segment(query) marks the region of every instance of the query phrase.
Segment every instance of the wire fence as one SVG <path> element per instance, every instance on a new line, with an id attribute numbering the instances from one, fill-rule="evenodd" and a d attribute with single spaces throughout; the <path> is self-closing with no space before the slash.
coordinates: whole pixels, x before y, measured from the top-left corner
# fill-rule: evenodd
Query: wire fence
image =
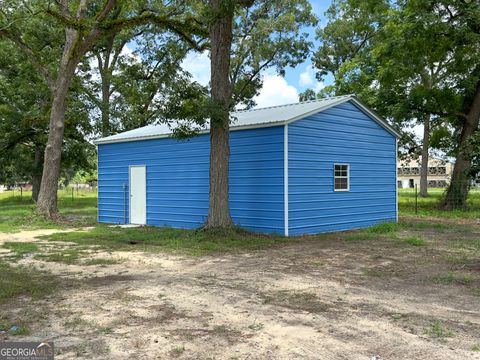
<path id="1" fill-rule="evenodd" d="M 428 188 L 428 196 L 424 197 L 421 196 L 418 184 L 409 189 L 399 189 L 399 209 L 400 215 L 405 214 L 445 216 L 448 217 L 452 216 L 472 218 L 476 216 L 480 216 L 480 188 L 469 181 L 460 181 L 455 186 L 439 188 Z"/>
<path id="2" fill-rule="evenodd" d="M 67 198 L 74 202 L 75 200 L 80 198 L 96 196 L 97 190 L 97 183 L 91 184 L 71 184 L 67 186 L 59 187 L 58 192 L 59 198 L 63 199 Z M 6 188 L 0 189 L 0 199 L 8 198 L 22 200 L 28 200 L 32 198 L 32 189 L 31 185 L 16 185 Z"/>

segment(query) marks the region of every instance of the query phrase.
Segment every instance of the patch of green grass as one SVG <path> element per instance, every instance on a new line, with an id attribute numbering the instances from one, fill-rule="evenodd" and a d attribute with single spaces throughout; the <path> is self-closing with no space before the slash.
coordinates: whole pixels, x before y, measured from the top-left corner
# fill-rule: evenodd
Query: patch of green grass
<path id="1" fill-rule="evenodd" d="M 384 223 L 381 223 L 374 226 L 368 228 L 364 230 L 365 232 L 375 234 L 381 235 L 385 234 L 389 234 L 397 232 L 399 229 L 399 224 L 392 222 L 388 222 Z"/>
<path id="2" fill-rule="evenodd" d="M 15 253 L 16 257 L 22 257 L 27 254 L 36 252 L 38 251 L 38 247 L 37 245 L 33 243 L 23 242 L 5 242 L 2 247 L 10 250 Z"/>
<path id="3" fill-rule="evenodd" d="M 392 273 L 388 271 L 376 268 L 366 268 L 362 271 L 364 271 L 365 275 L 374 277 L 383 278 L 388 277 L 392 275 Z"/>
<path id="4" fill-rule="evenodd" d="M 84 255 L 81 249 L 73 247 L 74 248 L 69 248 L 59 251 L 49 253 L 45 253 L 37 254 L 34 259 L 50 262 L 61 262 L 67 264 L 73 264 L 78 263 L 80 258 Z"/>
<path id="5" fill-rule="evenodd" d="M 343 239 L 348 242 L 361 241 L 376 239 L 380 236 L 373 233 L 368 233 L 363 230 L 356 233 L 349 234 L 344 236 Z"/>
<path id="6" fill-rule="evenodd" d="M 6 324 L 4 325 L 0 324 L 0 331 L 4 331 L 6 332 L 10 335 L 26 335 L 30 334 L 30 330 L 27 326 L 10 324 Z M 11 327 L 15 327 L 14 331 Z"/>
<path id="7" fill-rule="evenodd" d="M 61 214 L 68 221 L 59 223 L 46 219 L 42 216 L 35 214 L 35 205 L 31 198 L 31 191 L 24 191 L 21 198 L 19 191 L 9 191 L 0 193 L 0 232 L 16 232 L 22 230 L 29 230 L 51 228 L 57 228 L 61 229 L 73 226 L 91 225 L 95 223 L 97 210 L 96 208 L 97 204 L 96 192 L 85 192 L 87 191 L 74 192 L 74 202 L 71 198 L 71 191 L 60 190 L 58 193 L 58 206 Z"/>
<path id="8" fill-rule="evenodd" d="M 391 237 L 395 236 L 399 228 L 399 224 L 391 222 L 381 223 L 371 227 L 361 230 L 359 230 L 353 233 L 348 233 L 342 238 L 346 241 L 358 241 L 371 240 L 386 237 Z"/>
<path id="9" fill-rule="evenodd" d="M 468 201 L 468 210 L 441 211 L 438 207 L 444 193 L 445 189 L 429 189 L 429 196 L 425 198 L 418 197 L 418 214 L 415 214 L 415 189 L 399 189 L 398 193 L 399 207 L 399 211 L 401 215 L 417 216 L 424 217 L 441 217 L 453 219 L 476 219 L 480 218 L 480 189 L 473 189 L 469 192 Z"/>
<path id="10" fill-rule="evenodd" d="M 463 274 L 456 274 L 453 272 L 449 272 L 445 273 L 439 274 L 431 278 L 432 281 L 437 284 L 449 285 L 454 283 L 464 285 L 470 284 L 474 279 L 471 275 Z"/>
<path id="11" fill-rule="evenodd" d="M 103 334 L 111 334 L 113 333 L 113 329 L 110 327 L 101 327 L 103 328 L 99 328 L 98 331 Z"/>
<path id="12" fill-rule="evenodd" d="M 275 305 L 293 309 L 298 309 L 306 311 L 313 313 L 318 313 L 328 311 L 330 305 L 322 301 L 317 297 L 315 293 L 299 291 L 281 290 L 264 295 L 264 303 L 267 304 Z"/>
<path id="13" fill-rule="evenodd" d="M 89 265 L 87 266 L 94 265 L 111 265 L 118 264 L 122 261 L 116 259 L 104 258 L 97 258 L 93 259 L 89 259 L 82 262 L 82 265 Z"/>
<path id="14" fill-rule="evenodd" d="M 426 244 L 425 240 L 422 239 L 418 237 L 413 236 L 411 237 L 401 238 L 398 240 L 402 243 L 408 244 L 414 246 L 423 246 Z"/>
<path id="15" fill-rule="evenodd" d="M 185 351 L 185 348 L 182 344 L 182 346 L 178 346 L 170 350 L 170 356 L 173 357 L 178 357 L 182 355 Z"/>
<path id="16" fill-rule="evenodd" d="M 165 227 L 142 227 L 128 228 L 114 227 L 101 224 L 90 230 L 74 232 L 60 233 L 39 237 L 46 240 L 72 242 L 84 246 L 94 246 L 111 251 L 133 251 L 137 250 L 153 252 L 158 251 L 172 251 L 197 256 L 211 253 L 250 249 L 256 249 L 283 243 L 294 240 L 282 236 L 268 235 L 259 235 L 236 229 L 221 232 L 197 230 L 176 229 Z"/>
<path id="17" fill-rule="evenodd" d="M 443 324 L 438 320 L 434 320 L 436 321 L 431 322 L 427 328 L 425 328 L 424 333 L 430 337 L 441 338 L 451 337 L 455 334 L 450 330 L 443 326 Z"/>
<path id="18" fill-rule="evenodd" d="M 93 328 L 95 324 L 92 322 L 84 319 L 79 316 L 76 316 L 71 319 L 67 320 L 64 324 L 65 327 L 73 329 L 88 328 Z"/>
<path id="19" fill-rule="evenodd" d="M 475 344 L 477 345 L 474 345 L 471 347 L 471 351 L 476 352 L 480 352 L 480 346 L 479 344 Z"/>
<path id="20" fill-rule="evenodd" d="M 253 324 L 252 322 L 252 324 L 248 326 L 249 329 L 255 331 L 259 331 L 263 329 L 264 328 L 264 324 L 262 323 L 256 323 L 256 321 L 255 320 Z"/>
<path id="21" fill-rule="evenodd" d="M 32 267 L 16 266 L 12 266 L 5 262 L 0 260 L 0 304 L 18 296 L 28 296 L 34 299 L 38 299 L 53 293 L 59 286 L 59 282 L 57 278 L 52 275 Z"/>

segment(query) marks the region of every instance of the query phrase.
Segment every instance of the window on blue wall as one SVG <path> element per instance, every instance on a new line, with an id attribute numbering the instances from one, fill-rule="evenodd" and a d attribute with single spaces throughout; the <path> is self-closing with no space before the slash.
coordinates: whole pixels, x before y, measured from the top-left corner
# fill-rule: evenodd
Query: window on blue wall
<path id="1" fill-rule="evenodd" d="M 349 191 L 349 164 L 334 164 L 334 191 Z"/>

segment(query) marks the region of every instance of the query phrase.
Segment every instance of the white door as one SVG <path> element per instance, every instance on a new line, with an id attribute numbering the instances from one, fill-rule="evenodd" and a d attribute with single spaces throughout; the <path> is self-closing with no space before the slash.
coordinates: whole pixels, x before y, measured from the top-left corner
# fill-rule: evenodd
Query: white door
<path id="1" fill-rule="evenodd" d="M 146 225 L 146 166 L 131 166 L 130 169 L 130 223 L 133 224 Z"/>

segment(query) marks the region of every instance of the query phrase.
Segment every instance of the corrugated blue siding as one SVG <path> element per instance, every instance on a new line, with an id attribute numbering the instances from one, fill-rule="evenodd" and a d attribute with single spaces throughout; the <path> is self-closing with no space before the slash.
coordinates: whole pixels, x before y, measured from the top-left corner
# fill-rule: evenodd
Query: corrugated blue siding
<path id="1" fill-rule="evenodd" d="M 288 126 L 289 147 L 288 151 L 289 183 L 289 235 L 297 235 L 346 230 L 370 226 L 381 222 L 396 221 L 396 138 L 359 109 L 352 102 L 347 102 L 293 123 Z M 342 192 L 334 192 L 334 163 L 350 163 L 350 191 Z"/>
<path id="2" fill-rule="evenodd" d="M 208 212 L 209 172 L 209 135 L 201 135 L 190 139 L 181 141 L 169 138 L 98 145 L 99 209 L 99 221 L 109 223 L 128 223 L 128 174 L 130 165 L 146 165 L 147 179 L 147 225 L 168 226 L 180 228 L 198 228 L 205 222 Z M 283 191 L 283 127 L 272 127 L 268 128 L 237 131 L 231 131 L 230 187 L 231 213 L 235 223 L 252 230 L 271 233 L 283 233 L 284 218 Z M 124 209 L 124 197 L 123 184 L 126 185 L 127 207 Z M 124 221 L 124 210 L 127 218 Z"/>

